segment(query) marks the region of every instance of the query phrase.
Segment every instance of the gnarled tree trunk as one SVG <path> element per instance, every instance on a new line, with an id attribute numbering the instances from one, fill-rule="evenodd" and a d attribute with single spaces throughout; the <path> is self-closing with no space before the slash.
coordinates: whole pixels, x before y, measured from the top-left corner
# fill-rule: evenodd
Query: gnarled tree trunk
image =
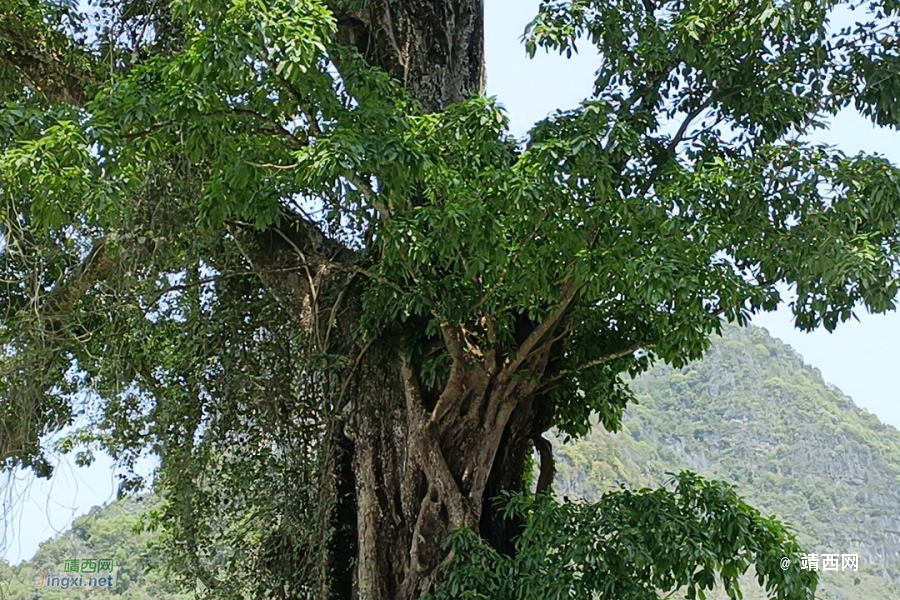
<path id="1" fill-rule="evenodd" d="M 501 551 L 510 552 L 514 524 L 504 523 L 494 512 L 491 500 L 502 490 L 519 489 L 533 439 L 542 430 L 536 409 L 540 402 L 529 385 L 505 380 L 499 363 L 491 361 L 452 373 L 450 383 L 436 401 L 419 382 L 415 367 L 398 350 L 394 340 L 380 340 L 370 346 L 353 376 L 353 413 L 345 430 L 353 445 L 357 540 L 356 588 L 360 599 L 419 599 L 433 585 L 448 554 L 441 546 L 448 532 L 464 526 L 479 532 Z M 440 414 L 442 402 L 447 410 Z"/>

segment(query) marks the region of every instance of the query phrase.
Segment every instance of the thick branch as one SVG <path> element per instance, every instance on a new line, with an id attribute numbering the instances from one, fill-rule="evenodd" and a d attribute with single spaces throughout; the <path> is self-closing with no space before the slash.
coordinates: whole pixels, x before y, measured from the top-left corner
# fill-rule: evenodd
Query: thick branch
<path id="1" fill-rule="evenodd" d="M 199 115 L 199 119 L 211 119 L 235 116 L 248 118 L 261 124 L 264 127 L 258 130 L 258 134 L 279 137 L 294 148 L 301 148 L 308 145 L 307 136 L 300 137 L 276 121 L 264 115 L 252 110 L 240 108 L 213 111 Z M 176 125 L 177 121 L 165 121 L 155 124 L 146 129 L 123 134 L 123 140 L 136 140 L 151 136 L 169 127 Z M 285 169 L 295 168 L 296 165 L 265 165 L 263 166 Z"/>
<path id="2" fill-rule="evenodd" d="M 659 161 L 645 180 L 640 190 L 637 195 L 638 198 L 643 197 L 650 189 L 662 173 L 665 166 L 676 154 L 677 146 L 683 141 L 688 129 L 695 119 L 704 111 L 711 106 L 716 99 L 716 95 L 712 93 L 709 97 L 686 116 L 679 129 L 671 139 Z"/>
<path id="3" fill-rule="evenodd" d="M 284 308 L 295 310 L 304 305 L 312 291 L 312 282 L 310 277 L 301 273 L 299 269 L 290 268 L 277 275 L 273 275 L 271 266 L 275 264 L 280 265 L 285 262 L 294 263 L 284 252 L 273 251 L 271 238 L 266 239 L 267 235 L 272 236 L 271 232 L 252 232 L 232 225 L 229 231 L 241 253 L 267 289 Z"/>
<path id="4" fill-rule="evenodd" d="M 473 526 L 474 522 L 470 511 L 466 509 L 463 495 L 449 468 L 439 443 L 435 423 L 426 418 L 418 378 L 413 368 L 401 350 L 401 372 L 407 403 L 407 416 L 409 420 L 410 450 L 420 468 L 424 471 L 429 482 L 438 492 L 440 499 L 447 509 L 452 527 Z"/>
<path id="5" fill-rule="evenodd" d="M 583 363 L 571 369 L 564 369 L 555 374 L 551 377 L 543 381 L 539 389 L 544 390 L 551 384 L 571 374 L 587 369 L 605 364 L 617 359 L 627 356 L 641 349 L 649 349 L 653 345 L 642 341 L 630 345 L 620 350 L 604 355 Z"/>
<path id="6" fill-rule="evenodd" d="M 75 106 L 83 106 L 87 100 L 87 95 L 85 91 L 87 80 L 78 75 L 77 71 L 52 62 L 40 59 L 27 48 L 10 41 L 6 36 L 4 31 L 0 33 L 6 43 L 0 43 L 0 63 L 4 63 L 19 74 L 33 90 L 50 102 L 67 104 Z"/>
<path id="7" fill-rule="evenodd" d="M 118 264 L 119 258 L 115 251 L 109 248 L 107 239 L 103 238 L 95 242 L 94 246 L 90 253 L 73 274 L 58 288 L 52 293 L 42 308 L 41 313 L 45 316 L 52 319 L 71 310 L 80 299 L 93 287 L 107 278 Z"/>
<path id="8" fill-rule="evenodd" d="M 463 391 L 463 384 L 465 368 L 465 357 L 459 333 L 448 324 L 442 324 L 441 329 L 446 346 L 452 358 L 451 371 L 445 386 L 431 414 L 431 422 L 438 422 L 449 409 L 454 400 L 459 398 Z"/>
<path id="9" fill-rule="evenodd" d="M 300 307 L 309 306 L 311 296 L 315 294 L 315 281 L 322 268 L 333 264 L 340 267 L 350 252 L 343 246 L 326 238 L 315 224 L 304 219 L 295 218 L 261 231 L 246 223 L 230 222 L 227 227 L 239 249 L 259 277 L 263 284 L 282 306 L 296 311 Z"/>
<path id="10" fill-rule="evenodd" d="M 16 83 L 28 88 L 51 103 L 62 103 L 77 106 L 82 106 L 90 99 L 86 89 L 97 81 L 90 71 L 96 65 L 94 57 L 53 24 L 46 14 L 42 14 L 38 11 L 19 14 L 14 5 L 11 13 L 8 8 L 0 11 L 0 65 L 16 73 L 21 80 Z"/>

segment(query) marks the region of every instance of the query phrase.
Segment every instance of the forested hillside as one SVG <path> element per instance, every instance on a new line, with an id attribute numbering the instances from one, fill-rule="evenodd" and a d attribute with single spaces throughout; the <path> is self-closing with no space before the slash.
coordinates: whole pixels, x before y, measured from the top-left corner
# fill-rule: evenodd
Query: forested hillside
<path id="1" fill-rule="evenodd" d="M 900 567 L 900 433 L 854 405 L 850 399 L 824 382 L 818 371 L 805 365 L 795 352 L 760 329 L 729 328 L 704 359 L 679 370 L 658 367 L 634 383 L 640 403 L 629 409 L 622 432 L 612 435 L 598 427 L 584 439 L 569 443 L 554 440 L 558 457 L 556 490 L 560 495 L 596 499 L 602 492 L 623 484 L 635 487 L 657 485 L 667 480 L 667 473 L 687 469 L 735 483 L 752 504 L 793 524 L 810 553 L 860 553 L 860 573 L 824 573 L 818 598 L 844 600 L 875 600 L 899 598 Z M 0 563 L 2 597 L 14 600 L 81 598 L 178 599 L 166 584 L 160 555 L 147 545 L 152 535 L 134 533 L 141 516 L 155 501 L 150 497 L 120 502 L 80 518 L 66 535 L 44 544 L 33 559 L 15 568 Z M 114 590 L 82 588 L 36 590 L 34 586 L 38 572 L 61 572 L 65 559 L 113 557 L 121 575 Z M 747 598 L 763 597 L 748 584 Z"/>
<path id="2" fill-rule="evenodd" d="M 750 503 L 793 524 L 808 551 L 819 553 L 860 553 L 860 574 L 825 572 L 818 597 L 857 600 L 900 597 L 898 590 L 887 586 L 885 580 L 900 581 L 900 432 L 855 406 L 849 398 L 825 382 L 817 370 L 806 365 L 797 353 L 759 328 L 728 328 L 703 359 L 678 370 L 658 366 L 633 384 L 640 403 L 629 408 L 621 433 L 612 436 L 597 426 L 588 437 L 571 444 L 557 443 L 558 461 L 557 492 L 592 499 L 621 482 L 631 486 L 656 486 L 667 479 L 666 473 L 686 469 L 735 483 Z"/>
<path id="3" fill-rule="evenodd" d="M 96 507 L 87 514 L 76 519 L 69 531 L 55 539 L 43 543 L 32 559 L 12 568 L 0 560 L 0 597 L 4 600 L 33 600 L 37 598 L 52 600 L 71 600 L 113 598 L 132 600 L 179 600 L 187 597 L 176 593 L 166 581 L 161 553 L 153 547 L 154 536 L 150 533 L 138 533 L 143 516 L 149 514 L 157 500 L 153 496 L 144 496 L 120 501 L 104 508 Z M 113 559 L 117 572 L 113 588 L 99 587 L 36 587 L 42 573 L 78 577 L 78 573 L 65 573 L 64 568 L 67 560 L 82 559 Z"/>

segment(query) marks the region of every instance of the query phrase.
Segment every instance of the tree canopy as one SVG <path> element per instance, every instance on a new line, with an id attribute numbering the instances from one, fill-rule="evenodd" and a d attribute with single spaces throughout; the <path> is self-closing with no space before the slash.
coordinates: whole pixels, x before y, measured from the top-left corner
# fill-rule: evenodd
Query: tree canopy
<path id="1" fill-rule="evenodd" d="M 494 496 L 528 491 L 532 444 L 540 453 L 539 493 L 553 464 L 541 434 L 552 427 L 574 436 L 587 432 L 592 415 L 614 430 L 630 397 L 626 379 L 660 359 L 677 366 L 700 357 L 720 325 L 778 306 L 780 284 L 794 287 L 796 326 L 834 328 L 861 305 L 874 313 L 893 309 L 898 285 L 900 172 L 885 159 L 810 143 L 805 136 L 850 105 L 886 128 L 900 123 L 900 21 L 897 2 L 690 0 L 544 1 L 525 35 L 525 51 L 572 53 L 578 45 L 594 45 L 600 58 L 592 95 L 577 108 L 538 121 L 523 139 L 512 139 L 501 104 L 483 95 L 483 19 L 478 1 L 220 0 L 103 0 L 87 8 L 65 0 L 1 0 L 0 5 L 0 197 L 2 201 L 0 455 L 5 465 L 51 473 L 40 439 L 75 424 L 60 448 L 107 452 L 127 463 L 146 451 L 162 457 L 158 483 L 168 501 L 159 523 L 170 531 L 184 576 L 223 597 L 239 597 L 260 567 L 276 575 L 260 592 L 296 596 L 417 598 L 433 588 L 449 555 L 440 542 L 451 530 L 468 529 L 494 552 L 482 566 L 551 555 L 580 560 L 586 524 L 648 511 L 683 528 L 664 538 L 646 538 L 651 521 L 635 522 L 629 538 L 654 565 L 635 559 L 617 592 L 637 598 L 718 573 L 727 582 L 758 553 L 757 572 L 777 582 L 778 598 L 809 598 L 815 577 L 765 562 L 797 552 L 791 539 L 713 485 L 683 477 L 675 491 L 620 495 L 583 512 L 538 501 L 532 512 L 494 510 Z M 551 539 L 532 540 L 527 533 L 544 521 L 572 535 L 571 557 Z M 834 31 L 828 16 L 853 5 L 866 16 L 856 26 Z M 560 557 L 542 585 L 565 587 Z M 609 579 L 568 574 L 597 593 Z M 656 551 L 695 543 L 699 556 Z M 721 524 L 729 537 L 705 545 Z"/>

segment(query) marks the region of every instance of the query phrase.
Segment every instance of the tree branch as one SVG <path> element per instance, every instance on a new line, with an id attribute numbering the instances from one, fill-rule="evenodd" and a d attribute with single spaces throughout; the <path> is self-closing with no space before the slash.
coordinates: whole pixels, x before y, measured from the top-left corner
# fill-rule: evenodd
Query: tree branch
<path id="1" fill-rule="evenodd" d="M 77 48 L 64 36 L 47 28 L 46 30 L 33 29 L 29 32 L 37 39 L 24 39 L 25 31 L 15 31 L 7 20 L 9 16 L 4 14 L 0 20 L 0 63 L 5 63 L 22 77 L 33 90 L 50 102 L 82 107 L 88 100 L 86 89 L 94 80 L 89 74 L 76 68 L 74 59 L 65 64 L 57 60 L 47 59 L 48 56 L 62 55 L 77 59 L 90 60 L 90 55 Z M 40 47 L 53 48 L 55 52 L 40 51 Z M 42 23 L 41 27 L 48 27 Z"/>
<path id="2" fill-rule="evenodd" d="M 277 302 L 290 311 L 296 311 L 306 303 L 312 290 L 312 283 L 309 277 L 301 277 L 297 271 L 304 265 L 296 265 L 287 255 L 284 249 L 279 249 L 271 238 L 273 231 L 253 232 L 236 225 L 226 225 L 239 250 L 263 284 L 275 298 Z"/>
<path id="3" fill-rule="evenodd" d="M 675 151 L 677 147 L 683 140 L 691 124 L 699 115 L 713 104 L 718 99 L 716 94 L 711 94 L 708 98 L 698 106 L 694 110 L 687 114 L 679 129 L 671 139 L 663 154 L 664 158 L 658 162 L 646 179 L 637 196 L 639 198 L 645 195 L 655 182 L 670 159 L 675 156 Z"/>
<path id="4" fill-rule="evenodd" d="M 504 367 L 500 375 L 501 381 L 509 381 L 535 348 L 556 325 L 563 316 L 573 301 L 579 289 L 573 278 L 569 279 L 564 285 L 559 299 L 546 318 L 526 339 L 517 351 L 516 357 Z"/>
<path id="5" fill-rule="evenodd" d="M 550 207 L 548 207 L 542 213 L 533 231 L 524 241 L 519 247 L 509 263 L 515 263 L 520 257 L 525 250 L 536 237 L 541 227 L 550 213 Z M 471 309 L 473 313 L 477 313 L 484 305 L 503 284 L 508 270 L 504 270 L 496 282 Z"/>
<path id="6" fill-rule="evenodd" d="M 209 119 L 232 116 L 243 116 L 263 124 L 266 128 L 258 131 L 258 133 L 282 138 L 295 148 L 301 148 L 307 145 L 307 140 L 296 135 L 279 123 L 255 111 L 241 108 L 232 108 L 213 111 L 199 115 L 199 119 Z M 144 130 L 123 134 L 122 138 L 129 141 L 148 137 L 177 123 L 173 121 L 164 121 L 155 124 Z M 253 166 L 263 166 L 280 168 L 285 169 L 294 167 L 290 165 L 257 165 L 249 163 Z"/>
<path id="7" fill-rule="evenodd" d="M 102 238 L 95 241 L 93 249 L 70 277 L 60 286 L 51 293 L 41 309 L 42 316 L 48 317 L 52 319 L 57 315 L 70 311 L 75 305 L 93 286 L 107 278 L 119 263 L 119 256 L 108 247 L 108 238 Z"/>
<path id="8" fill-rule="evenodd" d="M 536 488 L 536 493 L 539 494 L 549 491 L 551 485 L 555 474 L 555 463 L 551 443 L 541 435 L 536 435 L 532 439 L 539 454 L 540 460 L 540 466 L 539 475 Z"/>
<path id="9" fill-rule="evenodd" d="M 472 516 L 466 508 L 463 495 L 449 468 L 437 438 L 436 424 L 426 417 L 418 377 L 405 354 L 401 348 L 401 373 L 407 404 L 408 427 L 414 460 L 425 473 L 429 483 L 435 487 L 449 514 L 451 527 L 455 528 L 468 525 L 474 525 Z"/>
<path id="10" fill-rule="evenodd" d="M 464 390 L 463 385 L 465 366 L 465 356 L 459 332 L 444 322 L 441 326 L 442 336 L 452 359 L 450 374 L 443 390 L 431 414 L 431 421 L 437 423 L 449 409 L 452 403 L 459 398 Z"/>
<path id="11" fill-rule="evenodd" d="M 633 353 L 641 349 L 647 349 L 652 348 L 652 344 L 641 341 L 630 345 L 622 349 L 596 358 L 569 369 L 564 369 L 542 382 L 539 390 L 545 390 L 550 384 L 559 380 L 571 374 L 600 365 L 608 363 Z"/>

